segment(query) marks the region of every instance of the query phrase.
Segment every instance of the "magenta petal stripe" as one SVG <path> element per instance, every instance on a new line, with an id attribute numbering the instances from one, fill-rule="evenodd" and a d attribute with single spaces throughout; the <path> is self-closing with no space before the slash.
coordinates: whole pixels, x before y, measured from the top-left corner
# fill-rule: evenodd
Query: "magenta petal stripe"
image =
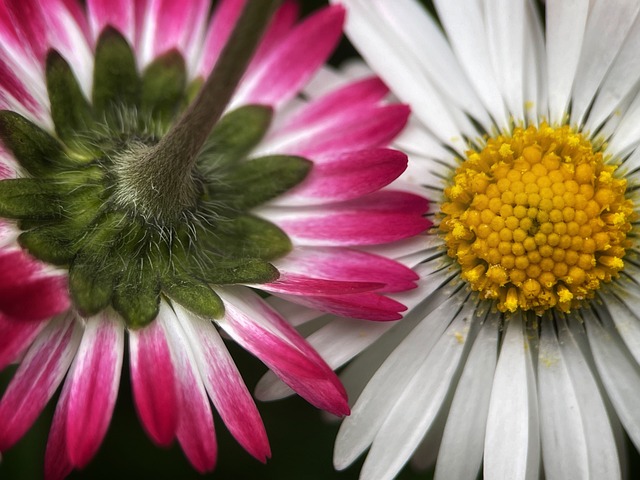
<path id="1" fill-rule="evenodd" d="M 198 69 L 198 75 L 204 77 L 208 76 L 217 60 L 222 49 L 228 39 L 235 24 L 239 17 L 247 0 L 220 0 L 217 5 L 212 19 L 207 32 Z"/>
<path id="2" fill-rule="evenodd" d="M 293 115 L 278 129 L 277 134 L 279 135 L 298 130 L 303 130 L 321 125 L 331 125 L 346 117 L 352 116 L 353 112 L 374 105 L 388 94 L 389 90 L 383 82 L 376 77 L 370 77 L 347 85 L 318 98 L 303 106 L 297 114 Z"/>
<path id="3" fill-rule="evenodd" d="M 193 315 L 176 305 L 175 310 L 178 318 L 190 342 L 191 347 L 206 389 L 215 407 L 226 426 L 237 441 L 252 455 L 261 462 L 265 462 L 271 455 L 268 439 L 264 426 L 255 404 L 236 366 L 216 329 L 210 321 Z"/>
<path id="4" fill-rule="evenodd" d="M 314 278 L 310 276 L 295 274 L 280 270 L 280 277 L 274 282 L 260 286 L 265 290 L 277 293 L 289 293 L 299 295 L 348 295 L 376 290 L 382 290 L 384 287 L 384 283 L 330 280 L 324 279 Z"/>
<path id="5" fill-rule="evenodd" d="M 299 16 L 299 8 L 296 0 L 285 0 L 273 17 L 261 41 L 260 45 L 253 58 L 248 70 L 250 72 L 255 68 L 259 67 L 264 60 L 282 41 L 294 26 Z"/>
<path id="6" fill-rule="evenodd" d="M 80 468 L 85 467 L 97 451 L 105 435 L 111 418 L 117 395 L 122 363 L 124 339 L 124 328 L 121 321 L 105 313 L 86 319 L 86 328 L 77 354 L 67 380 L 69 384 L 69 394 L 66 430 L 67 444 L 69 459 L 74 466 Z"/>
<path id="7" fill-rule="evenodd" d="M 110 26 L 115 28 L 125 36 L 133 46 L 135 43 L 135 16 L 134 3 L 130 0 L 87 0 L 87 14 L 93 38 L 97 38 L 105 27 Z"/>
<path id="8" fill-rule="evenodd" d="M 215 466 L 217 457 L 217 445 L 212 413 L 206 391 L 193 352 L 186 334 L 174 312 L 165 302 L 161 302 L 159 315 L 155 321 L 161 322 L 169 340 L 174 364 L 178 405 L 178 421 L 176 433 L 179 442 L 186 456 L 195 468 L 202 473 L 213 470 Z"/>
<path id="9" fill-rule="evenodd" d="M 321 278 L 339 280 L 351 282 L 376 282 L 382 285 L 378 291 L 390 292 L 409 290 L 416 286 L 415 282 L 419 277 L 414 271 L 398 263 L 381 256 L 355 250 L 343 248 L 339 249 L 331 248 L 308 248 L 300 247 L 286 257 L 273 263 L 280 272 L 287 275 L 292 274 L 305 275 L 315 278 Z M 269 289 L 272 284 L 266 284 L 264 288 Z"/>
<path id="10" fill-rule="evenodd" d="M 0 401 L 0 452 L 10 448 L 30 427 L 62 381 L 75 354 L 82 334 L 82 329 L 73 316 L 69 314 L 49 323 L 32 344 Z"/>
<path id="11" fill-rule="evenodd" d="M 64 385 L 59 399 L 57 404 L 48 438 L 45 454 L 44 475 L 45 480 L 62 480 L 72 471 L 73 466 L 69 458 L 68 449 L 67 436 L 68 407 L 71 383 L 67 381 Z"/>
<path id="12" fill-rule="evenodd" d="M 166 334 L 161 322 L 157 321 L 142 329 L 129 331 L 129 343 L 131 376 L 133 395 L 137 412 L 145 429 L 154 442 L 162 446 L 168 446 L 175 436 L 178 420 L 178 407 L 175 383 L 175 377 L 173 364 Z"/>
<path id="13" fill-rule="evenodd" d="M 228 287 L 217 291 L 225 303 L 226 312 L 224 319 L 219 322 L 221 327 L 241 345 L 260 359 L 289 386 L 313 405 L 337 415 L 346 415 L 349 411 L 344 388 L 337 378 L 335 374 L 305 340 L 275 312 L 255 294 L 249 295 L 245 293 L 238 295 L 237 287 Z"/>
<path id="14" fill-rule="evenodd" d="M 353 318 L 364 318 L 368 320 L 379 321 L 389 321 L 398 320 L 402 318 L 401 312 L 407 311 L 407 307 L 403 304 L 395 300 L 376 293 L 362 293 L 350 295 L 318 296 L 313 296 L 278 294 L 281 297 L 295 303 L 341 316 Z"/>
<path id="15" fill-rule="evenodd" d="M 389 149 L 370 149 L 329 155 L 320 162 L 316 163 L 315 167 L 300 185 L 278 198 L 273 204 L 285 206 L 310 205 L 321 203 L 337 202 L 354 199 L 374 192 L 387 185 L 400 176 L 407 166 L 407 156 L 401 152 Z"/>
<path id="16" fill-rule="evenodd" d="M 233 101 L 232 106 L 244 103 L 252 103 L 269 104 L 277 106 L 292 98 L 310 78 L 327 58 L 336 45 L 341 35 L 345 14 L 344 8 L 337 6 L 333 6 L 322 10 L 298 24 L 282 42 L 248 75 L 240 86 Z M 272 72 L 279 72 L 275 76 Z"/>
<path id="17" fill-rule="evenodd" d="M 0 348 L 0 369 L 3 369 L 12 362 L 16 361 L 29 346 L 33 341 L 41 330 L 46 326 L 47 321 L 22 321 L 18 319 L 9 318 L 0 312 Z"/>

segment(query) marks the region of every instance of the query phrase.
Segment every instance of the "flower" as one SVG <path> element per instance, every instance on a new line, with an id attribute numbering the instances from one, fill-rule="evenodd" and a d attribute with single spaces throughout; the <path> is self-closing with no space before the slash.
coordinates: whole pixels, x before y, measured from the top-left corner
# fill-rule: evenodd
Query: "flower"
<path id="1" fill-rule="evenodd" d="M 386 294 L 415 287 L 416 274 L 404 266 L 366 251 L 364 247 L 391 242 L 419 233 L 431 225 L 423 216 L 428 202 L 419 196 L 383 188 L 404 171 L 405 155 L 385 147 L 406 124 L 408 107 L 382 101 L 388 91 L 378 78 L 366 78 L 308 102 L 296 96 L 332 51 L 341 34 L 345 9 L 330 6 L 298 23 L 296 2 L 288 1 L 275 13 L 249 65 L 251 41 L 261 31 L 252 21 L 267 23 L 270 2 L 220 1 L 209 19 L 210 2 L 87 0 L 86 5 L 66 0 L 3 1 L 0 5 L 0 140 L 0 216 L 7 220 L 0 223 L 0 369 L 15 361 L 20 364 L 0 402 L 0 452 L 8 449 L 23 435 L 62 383 L 45 456 L 45 476 L 56 479 L 86 465 L 98 449 L 108 427 L 118 390 L 126 336 L 128 343 L 134 402 L 145 430 L 158 445 L 168 445 L 175 437 L 197 471 L 212 470 L 216 461 L 216 445 L 210 400 L 234 437 L 252 455 L 263 462 L 270 454 L 266 433 L 256 407 L 225 346 L 218 328 L 261 360 L 311 404 L 341 416 L 349 412 L 344 390 L 333 372 L 294 329 L 258 293 L 272 294 L 339 314 L 382 320 L 398 319 L 404 307 Z"/>
<path id="2" fill-rule="evenodd" d="M 411 458 L 420 467 L 435 465 L 435 479 L 475 479 L 482 468 L 485 479 L 537 479 L 541 467 L 546 479 L 623 477 L 624 430 L 640 449 L 640 347 L 637 189 L 640 148 L 637 46 L 640 36 L 638 2 L 478 2 L 435 0 L 433 16 L 413 0 L 383 1 L 346 0 L 348 37 L 399 99 L 411 105 L 414 116 L 397 144 L 411 156 L 405 180 L 423 187 L 433 201 L 434 234 L 398 245 L 396 258 L 412 266 L 421 278 L 417 290 L 397 296 L 411 311 L 395 326 L 334 319 L 308 337 L 334 369 L 362 351 L 340 376 L 355 403 L 337 435 L 334 462 L 342 470 L 368 449 L 361 478 L 392 479 Z M 274 383 L 265 378 L 260 388 L 262 396 L 279 394 Z"/>

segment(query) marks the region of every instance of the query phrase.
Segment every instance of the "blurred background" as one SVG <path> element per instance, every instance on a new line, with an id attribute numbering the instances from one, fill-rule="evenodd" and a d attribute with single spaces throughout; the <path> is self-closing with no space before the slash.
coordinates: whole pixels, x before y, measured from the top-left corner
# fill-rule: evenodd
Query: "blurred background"
<path id="1" fill-rule="evenodd" d="M 202 476 L 193 470 L 177 444 L 167 449 L 157 448 L 142 430 L 133 406 L 126 354 L 117 405 L 107 435 L 97 455 L 85 470 L 73 472 L 68 478 L 78 480 L 109 480 L 117 478 L 130 478 L 164 480 L 183 480 L 208 478 L 236 480 L 252 479 L 267 480 L 357 480 L 363 458 L 345 471 L 337 472 L 332 467 L 333 445 L 339 424 L 327 421 L 319 411 L 296 396 L 276 402 L 256 402 L 264 421 L 272 449 L 272 458 L 265 464 L 260 463 L 243 450 L 231 436 L 214 410 L 214 418 L 218 443 L 218 462 L 214 472 Z M 4 454 L 0 463 L 0 480 L 36 480 L 43 477 L 43 462 L 46 443 L 55 406 L 56 396 L 32 428 L 16 446 Z M 267 369 L 262 363 L 231 342 L 226 343 L 251 392 L 256 384 Z M 336 66 L 346 59 L 358 55 L 347 40 L 343 40 L 329 62 Z M 640 478 L 640 457 L 629 442 L 629 478 Z M 408 466 L 397 476 L 398 480 L 431 479 L 433 471 L 419 472 Z M 327 4 L 327 0 L 300 0 L 303 14 L 307 14 Z M 14 367 L 0 373 L 0 392 L 4 391 L 12 376 Z M 430 9 L 430 0 L 420 0 Z"/>

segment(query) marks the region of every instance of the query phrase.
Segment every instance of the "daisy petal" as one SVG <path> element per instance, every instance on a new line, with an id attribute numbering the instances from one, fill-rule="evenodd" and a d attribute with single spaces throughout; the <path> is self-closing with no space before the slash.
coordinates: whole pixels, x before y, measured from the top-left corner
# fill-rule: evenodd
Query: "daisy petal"
<path id="1" fill-rule="evenodd" d="M 10 318 L 0 313 L 0 338 L 2 338 L 2 342 L 0 342 L 0 369 L 4 369 L 9 364 L 17 359 L 29 346 L 41 330 L 47 325 L 46 321 L 36 322 L 38 321 L 30 321 L 26 322 Z"/>
<path id="2" fill-rule="evenodd" d="M 453 398 L 436 463 L 435 480 L 445 480 L 454 478 L 469 479 L 476 478 L 481 467 L 484 448 L 484 439 L 491 389 L 497 358 L 498 335 L 492 322 L 487 320 L 473 343 Z M 469 399 L 474 399 L 474 408 L 469 408 Z"/>
<path id="3" fill-rule="evenodd" d="M 206 389 L 213 403 L 225 424 L 236 440 L 252 455 L 261 462 L 265 462 L 270 455 L 270 449 L 265 429 L 257 409 L 244 383 L 240 374 L 216 329 L 210 321 L 196 317 L 177 305 L 173 307 L 188 338 Z"/>
<path id="4" fill-rule="evenodd" d="M 87 319 L 83 337 L 69 374 L 69 393 L 66 434 L 69 459 L 73 465 L 79 468 L 85 467 L 97 451 L 106 433 L 116 401 L 121 370 L 124 345 L 124 328 L 120 319 L 109 317 L 106 313 Z"/>
<path id="5" fill-rule="evenodd" d="M 115 28 L 124 35 L 131 44 L 135 44 L 135 11 L 133 2 L 126 0 L 87 0 L 87 14 L 90 27 L 95 42 L 105 27 L 110 26 Z"/>
<path id="6" fill-rule="evenodd" d="M 238 104 L 256 103 L 274 105 L 280 105 L 292 97 L 327 58 L 336 45 L 340 37 L 345 14 L 343 7 L 329 7 L 320 11 L 297 25 L 283 41 L 257 66 L 252 70 L 239 87 L 230 108 Z"/>
<path id="7" fill-rule="evenodd" d="M 20 365 L 0 402 L 0 422 L 3 426 L 0 432 L 0 451 L 7 450 L 25 433 L 50 399 L 61 382 L 75 354 L 80 341 L 82 329 L 71 314 L 51 321 L 35 340 Z"/>
<path id="8" fill-rule="evenodd" d="M 309 402 L 318 407 L 340 416 L 347 414 L 349 410 L 346 401 L 346 395 L 341 384 L 333 372 L 307 342 L 274 311 L 249 290 L 235 286 L 215 289 L 225 303 L 225 318 L 218 323 L 236 341 L 259 358 L 270 368 L 288 385 Z"/>
<path id="9" fill-rule="evenodd" d="M 246 0 L 223 0 L 218 2 L 208 29 L 202 50 L 202 55 L 198 69 L 198 75 L 205 78 L 209 75 L 230 35 L 246 3 Z"/>
<path id="10" fill-rule="evenodd" d="M 178 440 L 191 464 L 201 473 L 213 470 L 216 464 L 217 452 L 217 444 L 212 413 L 207 395 L 190 342 L 175 313 L 167 303 L 161 302 L 158 316 L 156 321 L 161 322 L 169 340 L 174 362 L 178 407 L 178 421 L 176 433 Z"/>
<path id="11" fill-rule="evenodd" d="M 537 479 L 540 459 L 540 449 L 537 396 L 529 341 L 524 331 L 523 319 L 519 313 L 508 320 L 507 331 L 503 341 L 493 383 L 486 430 L 484 460 L 484 475 L 488 478 L 503 478 L 529 480 Z"/>
<path id="12" fill-rule="evenodd" d="M 150 437 L 159 445 L 168 446 L 174 438 L 177 426 L 178 410 L 175 386 L 175 375 L 166 333 L 161 322 L 155 321 L 140 330 L 129 330 L 129 342 L 131 377 L 133 393 L 136 408 L 142 423 Z"/>

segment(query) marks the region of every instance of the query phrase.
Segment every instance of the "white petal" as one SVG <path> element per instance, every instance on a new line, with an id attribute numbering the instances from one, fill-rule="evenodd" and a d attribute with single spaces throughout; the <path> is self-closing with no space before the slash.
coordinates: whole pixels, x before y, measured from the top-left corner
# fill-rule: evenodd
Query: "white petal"
<path id="1" fill-rule="evenodd" d="M 640 363 L 640 298 L 636 295 L 632 293 L 632 288 L 628 288 L 620 297 L 614 294 L 609 294 L 602 297 L 604 304 L 609 312 L 617 330 L 627 347 L 639 365 Z"/>
<path id="2" fill-rule="evenodd" d="M 603 311 L 598 312 L 602 322 L 589 310 L 585 310 L 583 315 L 587 329 L 587 335 L 600 376 L 618 416 L 624 426 L 636 449 L 640 449 L 640 409 L 638 409 L 638 399 L 640 395 L 640 369 L 637 363 L 629 353 L 617 332 L 609 315 Z"/>
<path id="3" fill-rule="evenodd" d="M 588 18 L 580 60 L 576 74 L 576 78 L 580 81 L 575 82 L 572 103 L 571 124 L 578 124 L 583 123 L 585 113 L 591 104 L 594 96 L 620 48 L 640 9 L 640 3 L 636 0 L 617 0 L 613 6 L 609 0 L 595 0 Z"/>
<path id="4" fill-rule="evenodd" d="M 374 440 L 362 470 L 362 478 L 392 479 L 409 459 L 429 429 L 445 402 L 446 397 L 455 383 L 460 372 L 460 361 L 472 343 L 480 321 L 474 315 L 475 306 L 472 300 L 466 302 L 473 305 L 472 310 L 464 309 L 456 316 L 421 365 L 412 371 L 414 378 L 400 391 L 401 395 L 388 414 Z M 415 329 L 409 336 L 416 335 Z"/>
<path id="5" fill-rule="evenodd" d="M 524 65 L 525 49 L 524 38 L 527 31 L 525 23 L 525 7 L 528 0 L 490 0 L 485 3 L 484 18 L 487 36 L 487 44 L 495 75 L 507 107 L 515 119 L 524 119 L 523 105 L 524 83 Z"/>
<path id="6" fill-rule="evenodd" d="M 454 396 L 444 432 L 436 465 L 435 480 L 464 479 L 475 480 L 480 470 L 483 456 L 485 432 L 492 383 L 497 360 L 498 326 L 495 319 L 489 316 L 475 341 L 468 357 Z M 468 403 L 473 398 L 473 409 Z"/>
<path id="7" fill-rule="evenodd" d="M 607 146 L 607 152 L 615 156 L 621 156 L 628 153 L 640 143 L 640 96 L 636 96 L 623 114 L 619 117 L 619 121 Z"/>
<path id="8" fill-rule="evenodd" d="M 589 0 L 551 0 L 546 3 L 546 35 L 548 78 L 550 120 L 552 124 L 561 123 L 569 102 L 571 91 L 580 57 L 589 7 Z"/>
<path id="9" fill-rule="evenodd" d="M 496 369 L 491 396 L 485 441 L 484 476 L 489 479 L 529 480 L 538 478 L 540 455 L 540 447 L 537 397 L 531 353 L 527 336 L 524 331 L 523 320 L 519 314 L 506 320 L 507 330 L 501 349 Z"/>
<path id="10" fill-rule="evenodd" d="M 581 416 L 581 406 L 562 354 L 552 319 L 548 317 L 543 320 L 538 363 L 540 415 L 542 448 L 545 474 L 549 479 L 562 479 L 567 478 L 584 479 L 588 478 L 588 461 L 586 441 Z"/>
<path id="11" fill-rule="evenodd" d="M 351 415 L 344 420 L 336 440 L 334 463 L 339 470 L 350 464 L 371 444 L 385 420 L 387 414 L 397 402 L 427 357 L 450 323 L 457 315 L 458 310 L 462 303 L 462 311 L 458 316 L 471 318 L 476 306 L 470 301 L 464 301 L 468 294 L 464 293 L 453 296 L 434 310 L 415 327 L 393 352 L 376 372 L 363 391 L 353 408 Z"/>
<path id="12" fill-rule="evenodd" d="M 524 82 L 525 92 L 524 96 L 525 106 L 525 116 L 532 124 L 537 125 L 540 118 L 549 118 L 549 113 L 547 97 L 547 62 L 543 27 L 538 10 L 536 0 L 528 0 L 526 11 L 526 32 L 525 43 L 530 50 L 525 57 L 525 75 Z"/>
<path id="13" fill-rule="evenodd" d="M 485 41 L 487 37 L 483 20 L 483 14 L 477 0 L 466 0 L 459 2 L 453 2 L 449 0 L 434 0 L 442 24 L 462 67 L 484 105 L 501 129 L 508 128 L 509 124 L 508 115 L 493 70 L 488 45 Z"/>

